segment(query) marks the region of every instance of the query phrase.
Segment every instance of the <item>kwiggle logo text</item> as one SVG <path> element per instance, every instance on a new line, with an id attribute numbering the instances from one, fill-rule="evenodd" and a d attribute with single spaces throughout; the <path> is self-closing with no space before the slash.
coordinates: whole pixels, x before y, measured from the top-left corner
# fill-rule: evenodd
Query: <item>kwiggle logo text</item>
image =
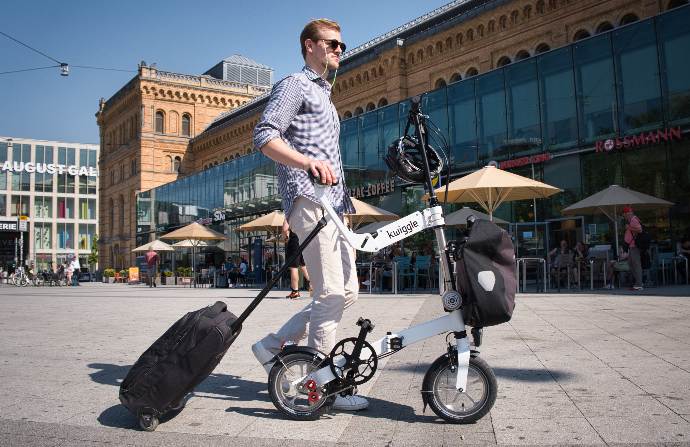
<path id="1" fill-rule="evenodd" d="M 389 238 L 393 238 L 402 234 L 406 235 L 412 232 L 415 228 L 419 226 L 419 224 L 417 221 L 413 221 L 396 229 L 392 231 L 386 231 Z"/>

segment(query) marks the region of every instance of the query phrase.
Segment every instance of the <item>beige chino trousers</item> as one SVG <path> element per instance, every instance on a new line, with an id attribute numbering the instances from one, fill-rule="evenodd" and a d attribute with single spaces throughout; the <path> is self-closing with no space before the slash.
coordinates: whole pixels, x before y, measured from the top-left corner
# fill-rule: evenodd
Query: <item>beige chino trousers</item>
<path id="1" fill-rule="evenodd" d="M 336 342 L 336 331 L 344 310 L 358 299 L 358 281 L 356 271 L 354 251 L 338 231 L 333 221 L 329 219 L 327 224 L 317 235 L 304 250 L 303 255 L 313 290 L 312 301 L 283 325 L 277 332 L 268 335 L 260 341 L 266 349 L 275 354 L 279 352 L 284 343 L 290 341 L 298 344 L 308 336 L 307 345 L 329 354 Z M 305 240 L 324 214 L 319 204 L 300 196 L 294 203 L 288 220 L 291 230 L 295 232 L 301 241 Z"/>

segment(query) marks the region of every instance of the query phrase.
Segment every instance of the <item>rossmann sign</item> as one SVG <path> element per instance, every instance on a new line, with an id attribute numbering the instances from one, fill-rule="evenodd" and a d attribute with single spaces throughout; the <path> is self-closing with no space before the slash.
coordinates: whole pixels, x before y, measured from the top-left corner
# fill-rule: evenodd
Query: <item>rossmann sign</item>
<path id="1" fill-rule="evenodd" d="M 682 140 L 682 134 L 680 126 L 673 128 L 666 128 L 662 130 L 658 130 L 620 138 L 610 139 L 597 141 L 595 145 L 595 152 L 608 152 L 614 150 L 618 150 L 642 147 L 663 142 L 678 141 Z"/>
<path id="2" fill-rule="evenodd" d="M 62 174 L 66 173 L 75 176 L 81 176 L 98 177 L 98 171 L 92 167 L 81 167 L 74 165 L 51 164 L 27 162 L 19 162 L 5 161 L 2 166 L 2 171 L 7 172 L 22 172 L 33 173 Z"/>

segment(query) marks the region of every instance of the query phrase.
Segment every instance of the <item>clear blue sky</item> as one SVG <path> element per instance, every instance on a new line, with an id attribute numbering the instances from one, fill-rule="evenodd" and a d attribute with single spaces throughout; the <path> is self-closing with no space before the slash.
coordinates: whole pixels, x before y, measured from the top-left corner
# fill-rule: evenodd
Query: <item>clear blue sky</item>
<path id="1" fill-rule="evenodd" d="M 73 142 L 98 143 L 98 130 L 94 116 L 100 97 L 109 98 L 134 75 L 138 62 L 156 63 L 160 70 L 191 74 L 201 74 L 223 58 L 235 54 L 241 54 L 274 68 L 274 81 L 302 66 L 298 35 L 305 23 L 311 18 L 326 17 L 338 20 L 343 29 L 343 40 L 352 48 L 445 4 L 451 0 L 377 0 L 319 1 L 309 0 L 215 1 L 137 1 L 125 0 L 113 1 L 71 0 L 53 1 L 9 0 L 2 5 L 2 31 L 56 59 L 74 65 L 84 65 L 132 70 L 132 73 L 72 68 L 69 77 L 60 77 L 58 68 L 0 75 L 0 135 Z M 0 72 L 53 65 L 52 61 L 0 35 Z"/>

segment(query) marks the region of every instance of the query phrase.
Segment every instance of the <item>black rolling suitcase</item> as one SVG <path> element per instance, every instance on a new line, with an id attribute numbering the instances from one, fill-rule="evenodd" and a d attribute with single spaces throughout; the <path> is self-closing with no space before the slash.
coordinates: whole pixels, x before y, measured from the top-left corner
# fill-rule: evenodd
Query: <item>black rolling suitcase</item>
<path id="1" fill-rule="evenodd" d="M 289 258 L 281 269 L 268 283 L 239 317 L 228 311 L 226 304 L 220 301 L 211 306 L 186 314 L 172 326 L 144 352 L 130 370 L 121 385 L 119 395 L 121 403 L 138 417 L 140 426 L 147 431 L 155 430 L 163 414 L 179 410 L 184 404 L 184 398 L 213 371 L 242 329 L 242 324 L 268 293 L 316 235 L 327 223 L 323 217 L 314 229 L 300 245 L 298 252 Z"/>
<path id="2" fill-rule="evenodd" d="M 241 324 L 236 326 L 237 317 L 228 311 L 225 303 L 218 301 L 213 305 L 186 314 L 174 324 L 144 352 L 130 370 L 121 385 L 119 395 L 121 403 L 139 418 L 139 422 L 142 428 L 149 431 L 155 430 L 160 417 L 167 412 L 181 409 L 185 396 L 191 391 L 212 372 L 241 330 Z"/>

